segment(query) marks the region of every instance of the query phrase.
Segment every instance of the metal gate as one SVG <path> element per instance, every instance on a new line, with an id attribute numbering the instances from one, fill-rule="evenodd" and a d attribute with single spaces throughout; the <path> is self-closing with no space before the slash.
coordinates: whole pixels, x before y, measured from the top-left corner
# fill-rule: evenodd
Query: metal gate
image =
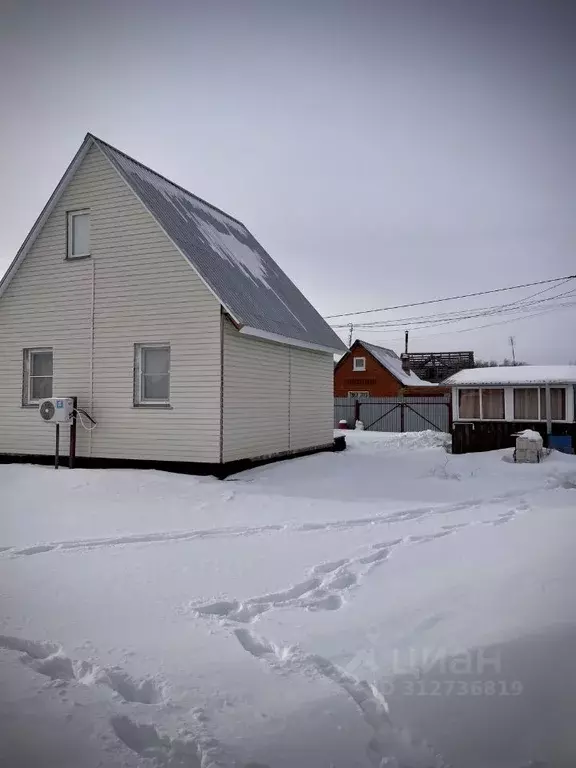
<path id="1" fill-rule="evenodd" d="M 354 428 L 356 418 L 363 422 L 365 430 L 393 432 L 409 432 L 430 429 L 448 433 L 451 429 L 451 398 L 449 394 L 439 397 L 406 397 L 360 398 L 356 400 L 351 398 L 334 398 L 334 425 L 337 429 L 340 420 L 346 420 L 348 428 Z"/>

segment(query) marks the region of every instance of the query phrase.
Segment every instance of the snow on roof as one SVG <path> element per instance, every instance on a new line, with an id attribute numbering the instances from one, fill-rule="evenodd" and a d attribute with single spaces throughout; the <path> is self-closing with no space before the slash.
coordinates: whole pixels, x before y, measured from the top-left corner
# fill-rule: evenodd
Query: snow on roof
<path id="1" fill-rule="evenodd" d="M 346 346 L 242 223 L 99 139 L 90 137 L 118 170 L 151 213 L 238 324 L 252 335 L 273 336 L 279 340 L 293 341 L 337 352 L 343 352 Z"/>
<path id="2" fill-rule="evenodd" d="M 392 350 L 378 346 L 359 340 L 359 343 L 383 366 L 398 380 L 405 386 L 438 386 L 436 384 L 422 380 L 416 374 L 411 371 L 407 373 L 403 370 L 401 360 L 397 354 Z"/>
<path id="3" fill-rule="evenodd" d="M 576 383 L 576 365 L 553 365 L 549 366 L 507 366 L 465 369 L 460 371 L 447 379 L 444 384 L 452 386 L 490 385 L 547 384 L 555 384 Z"/>

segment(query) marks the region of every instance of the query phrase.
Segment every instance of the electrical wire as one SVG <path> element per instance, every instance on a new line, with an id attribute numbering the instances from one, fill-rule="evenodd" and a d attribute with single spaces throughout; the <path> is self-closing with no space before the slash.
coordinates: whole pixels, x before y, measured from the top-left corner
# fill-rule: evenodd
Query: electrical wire
<path id="1" fill-rule="evenodd" d="M 391 320 L 384 320 L 353 324 L 356 329 L 384 328 L 389 327 L 424 326 L 442 324 L 498 314 L 517 312 L 567 296 L 573 296 L 576 289 L 571 290 L 545 298 L 534 301 L 530 300 L 544 292 L 540 292 L 509 303 L 468 310 L 459 310 L 452 312 L 408 317 Z M 343 323 L 331 326 L 336 329 L 349 327 Z"/>
<path id="2" fill-rule="evenodd" d="M 472 327 L 473 329 L 492 326 L 491 325 L 503 324 L 507 322 L 512 322 L 534 316 L 538 314 L 550 313 L 558 309 L 561 309 L 567 306 L 575 306 L 576 302 L 564 302 L 557 305 L 550 307 L 541 308 L 535 313 L 526 314 L 524 317 L 520 316 L 512 317 L 492 323 Z M 364 333 L 373 332 L 392 333 L 397 333 L 401 329 L 395 328 L 388 329 L 365 329 Z M 442 331 L 441 334 L 450 333 L 460 333 L 469 329 L 452 330 Z M 434 323 L 416 328 L 417 331 L 435 327 Z M 526 307 L 526 310 L 533 308 L 531 307 Z"/>
<path id="3" fill-rule="evenodd" d="M 74 409 L 74 413 L 75 413 L 82 427 L 88 432 L 92 431 L 97 427 L 97 422 L 83 409 Z M 83 418 L 83 414 L 89 419 L 92 424 L 87 426 Z"/>
<path id="4" fill-rule="evenodd" d="M 551 314 L 558 311 L 572 307 L 576 307 L 576 301 L 567 302 L 555 307 L 547 307 L 536 312 L 523 316 L 512 318 L 508 318 L 494 322 L 462 329 L 441 331 L 420 336 L 414 336 L 412 340 L 423 340 L 434 337 L 443 335 L 470 332 L 499 325 L 513 323 L 547 314 Z M 392 331 L 383 331 L 383 333 L 398 333 L 397 328 Z M 389 344 L 394 340 L 388 339 L 383 342 Z"/>
<path id="5" fill-rule="evenodd" d="M 341 317 L 350 317 L 356 315 L 407 308 L 411 307 L 427 305 L 449 301 L 469 298 L 512 290 L 553 283 L 557 283 L 561 281 L 567 282 L 569 280 L 576 279 L 576 275 L 570 275 L 556 278 L 532 282 L 465 294 L 399 305 L 365 310 L 361 310 L 353 312 L 338 313 L 326 316 L 325 319 L 331 319 Z"/>

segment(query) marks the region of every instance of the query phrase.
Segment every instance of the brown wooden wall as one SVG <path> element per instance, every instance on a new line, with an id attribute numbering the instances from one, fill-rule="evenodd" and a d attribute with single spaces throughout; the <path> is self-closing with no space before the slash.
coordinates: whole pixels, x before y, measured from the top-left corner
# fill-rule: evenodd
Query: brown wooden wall
<path id="1" fill-rule="evenodd" d="M 547 443 L 547 427 L 545 422 L 534 422 L 478 421 L 476 422 L 455 422 L 453 426 L 452 439 L 452 452 L 456 454 L 487 451 L 514 447 L 516 442 L 514 434 L 528 428 L 540 433 L 546 447 Z M 552 427 L 552 435 L 572 435 L 572 448 L 576 451 L 576 423 L 553 422 Z"/>
<path id="2" fill-rule="evenodd" d="M 450 391 L 445 387 L 405 387 L 360 345 L 353 345 L 351 351 L 344 356 L 335 368 L 334 377 L 334 397 L 347 397 L 349 391 L 368 391 L 371 397 L 392 397 L 401 395 L 412 396 L 441 396 Z M 364 356 L 366 360 L 366 370 L 362 372 L 353 371 L 353 356 Z"/>

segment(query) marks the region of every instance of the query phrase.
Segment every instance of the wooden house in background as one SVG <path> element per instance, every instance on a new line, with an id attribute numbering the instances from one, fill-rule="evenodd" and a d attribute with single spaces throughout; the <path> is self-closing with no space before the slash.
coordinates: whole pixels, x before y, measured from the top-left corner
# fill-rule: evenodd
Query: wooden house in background
<path id="1" fill-rule="evenodd" d="M 422 380 L 410 369 L 406 356 L 399 357 L 393 350 L 375 345 L 357 339 L 348 351 L 337 363 L 334 370 L 334 396 L 355 398 L 368 397 L 421 396 L 427 397 L 444 395 L 448 390 L 435 384 Z"/>

